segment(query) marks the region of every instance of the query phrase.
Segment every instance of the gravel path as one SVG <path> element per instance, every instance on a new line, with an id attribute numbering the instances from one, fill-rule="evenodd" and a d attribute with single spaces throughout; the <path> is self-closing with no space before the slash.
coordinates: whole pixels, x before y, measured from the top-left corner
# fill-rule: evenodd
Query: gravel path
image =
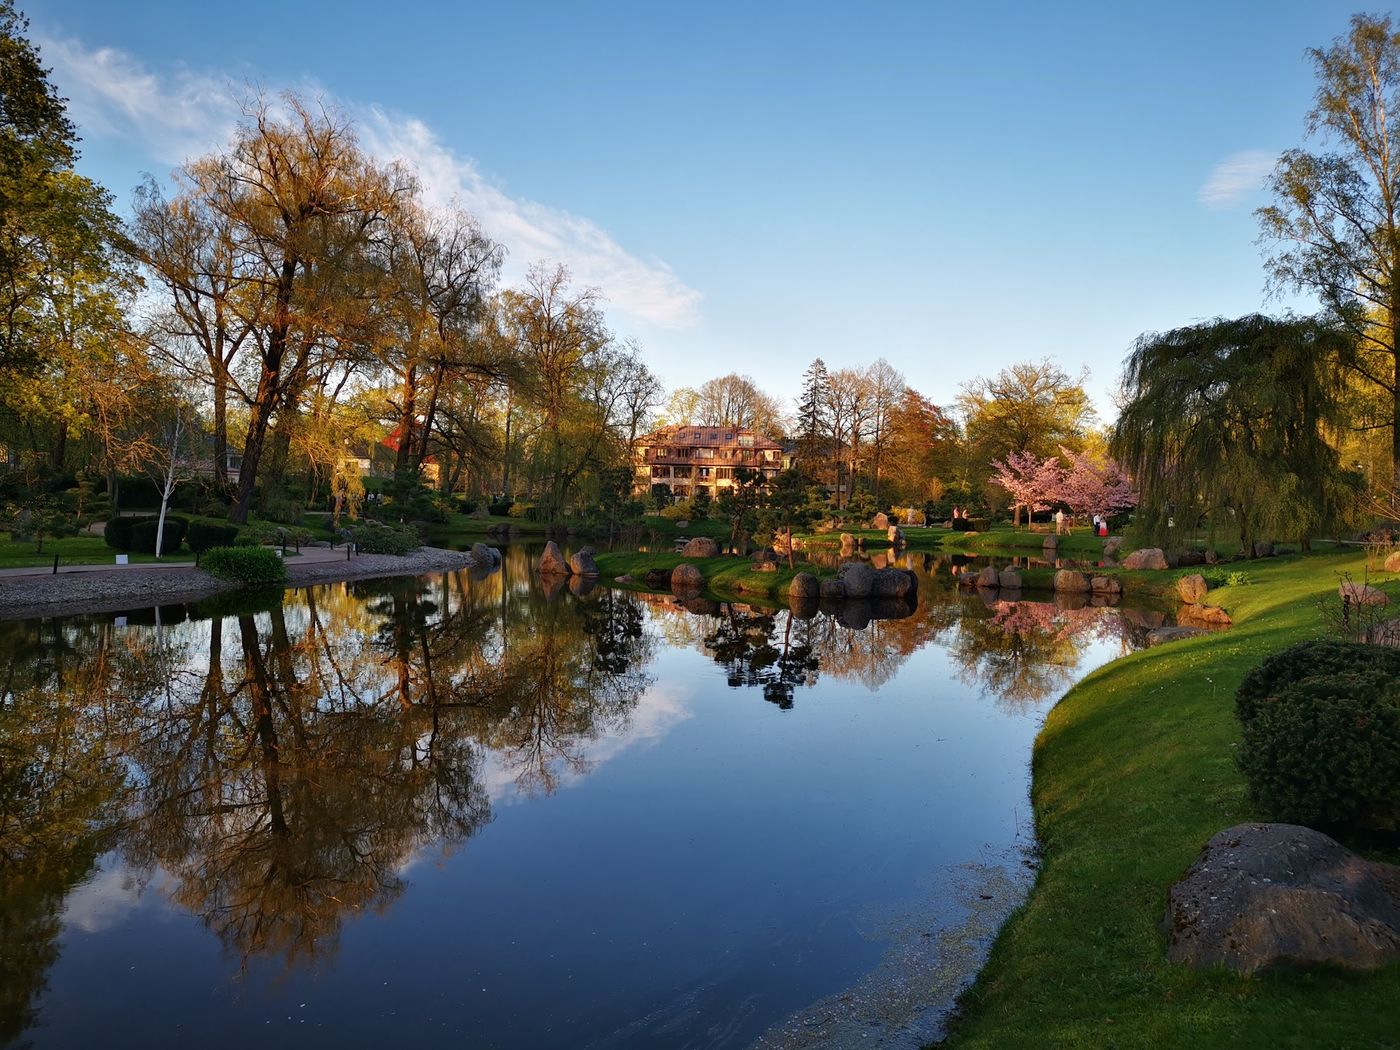
<path id="1" fill-rule="evenodd" d="M 99 572 L 17 577 L 0 581 L 0 619 L 9 619 L 115 611 L 161 604 L 191 602 L 234 589 L 234 585 L 192 567 L 154 572 Z M 450 571 L 470 567 L 473 560 L 468 552 L 426 547 L 405 556 L 362 554 L 350 560 L 321 560 L 299 564 L 296 559 L 288 559 L 288 587 L 356 579 Z"/>

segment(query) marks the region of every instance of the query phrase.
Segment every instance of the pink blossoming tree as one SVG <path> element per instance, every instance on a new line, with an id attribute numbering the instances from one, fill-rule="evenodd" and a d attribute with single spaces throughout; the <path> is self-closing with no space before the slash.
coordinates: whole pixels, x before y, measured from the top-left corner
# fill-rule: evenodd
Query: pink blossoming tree
<path id="1" fill-rule="evenodd" d="M 1021 507 L 1026 507 L 1028 519 L 1035 511 L 1048 509 L 1055 500 L 1063 481 L 1064 471 L 1056 457 L 1041 458 L 1029 452 L 1016 452 L 1008 455 L 1005 461 L 992 460 L 994 472 L 991 480 L 1007 492 L 1012 502 L 1013 524 L 1019 528 Z"/>

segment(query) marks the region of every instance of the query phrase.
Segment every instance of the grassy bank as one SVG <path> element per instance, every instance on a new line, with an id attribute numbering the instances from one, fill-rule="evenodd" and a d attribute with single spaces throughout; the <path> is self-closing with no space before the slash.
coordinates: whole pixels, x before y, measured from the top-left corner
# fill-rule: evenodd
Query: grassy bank
<path id="1" fill-rule="evenodd" d="M 635 586 L 642 586 L 646 571 L 660 569 L 668 572 L 683 562 L 694 565 L 703 576 L 705 593 L 718 598 L 744 598 L 763 597 L 786 601 L 789 584 L 797 572 L 808 572 L 818 577 L 835 575 L 833 571 L 799 561 L 794 569 L 789 569 L 784 561 L 776 572 L 754 572 L 750 559 L 740 557 L 684 558 L 672 553 L 600 552 L 595 557 L 595 561 L 604 578 L 610 580 L 620 575 L 632 575 Z"/>
<path id="2" fill-rule="evenodd" d="M 0 543 L 0 569 L 52 566 L 55 556 L 59 558 L 60 565 L 95 564 L 113 565 L 118 552 L 107 545 L 101 536 L 80 535 L 44 540 L 42 552 L 36 553 L 34 543 L 28 540 L 20 542 L 12 541 L 6 536 Z M 167 555 L 161 560 L 167 562 L 194 561 L 193 554 L 183 551 Z M 130 553 L 129 558 L 130 563 L 149 562 L 156 560 L 153 554 Z"/>
<path id="3" fill-rule="evenodd" d="M 1054 536 L 1053 532 L 1033 532 L 1026 529 L 1016 529 L 1009 526 L 997 526 L 985 532 L 960 532 L 933 530 L 940 538 L 940 546 L 946 551 L 973 555 L 1017 553 L 1024 554 L 1041 552 L 1046 536 Z M 1099 557 L 1102 552 L 1104 540 L 1096 536 L 1086 527 L 1058 537 L 1058 551 L 1061 557 Z"/>
<path id="4" fill-rule="evenodd" d="M 1054 708 L 1038 738 L 1033 759 L 1033 802 L 1044 862 L 1029 902 L 1004 929 L 980 978 L 965 1000 L 965 1016 L 955 1024 L 949 1045 L 961 1048 L 1052 1047 L 1394 1047 L 1400 997 L 1400 966 L 1369 976 L 1311 973 L 1245 979 L 1222 973 L 1204 974 L 1166 964 L 1160 923 L 1168 889 L 1215 831 L 1254 817 L 1232 757 L 1239 737 L 1232 695 L 1242 675 L 1268 653 L 1323 632 L 1316 598 L 1335 589 L 1340 570 L 1361 576 L 1361 555 L 1327 554 L 1249 563 L 1250 583 L 1213 591 L 1211 601 L 1230 610 L 1237 625 L 1227 633 L 1133 653 L 1088 676 Z"/>

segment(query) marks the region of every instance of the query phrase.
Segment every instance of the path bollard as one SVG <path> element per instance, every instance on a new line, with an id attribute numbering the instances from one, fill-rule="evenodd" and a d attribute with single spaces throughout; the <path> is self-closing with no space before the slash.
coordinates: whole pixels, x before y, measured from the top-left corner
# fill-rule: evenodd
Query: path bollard
<path id="1" fill-rule="evenodd" d="M 53 574 L 57 574 L 59 566 L 59 555 L 55 554 L 54 558 L 53 569 Z"/>

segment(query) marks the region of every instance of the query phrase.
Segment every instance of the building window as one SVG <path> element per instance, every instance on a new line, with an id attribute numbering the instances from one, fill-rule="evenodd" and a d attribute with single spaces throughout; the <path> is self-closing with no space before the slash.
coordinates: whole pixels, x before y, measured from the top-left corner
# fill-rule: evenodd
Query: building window
<path id="1" fill-rule="evenodd" d="M 754 438 L 752 435 L 744 434 L 739 437 L 739 444 L 742 448 L 751 449 L 754 447 Z"/>
<path id="2" fill-rule="evenodd" d="M 688 466 L 677 466 L 673 468 L 673 476 L 677 478 L 689 478 L 691 475 L 691 468 Z"/>
<path id="3" fill-rule="evenodd" d="M 732 479 L 733 475 L 733 468 L 717 468 L 715 476 L 717 480 L 721 480 Z"/>
<path id="4" fill-rule="evenodd" d="M 708 467 L 698 468 L 698 476 L 699 478 L 708 480 L 711 475 L 711 469 Z"/>
<path id="5" fill-rule="evenodd" d="M 669 477 L 670 473 L 668 468 L 660 466 L 653 466 L 651 470 L 651 475 L 653 479 L 659 479 Z"/>

